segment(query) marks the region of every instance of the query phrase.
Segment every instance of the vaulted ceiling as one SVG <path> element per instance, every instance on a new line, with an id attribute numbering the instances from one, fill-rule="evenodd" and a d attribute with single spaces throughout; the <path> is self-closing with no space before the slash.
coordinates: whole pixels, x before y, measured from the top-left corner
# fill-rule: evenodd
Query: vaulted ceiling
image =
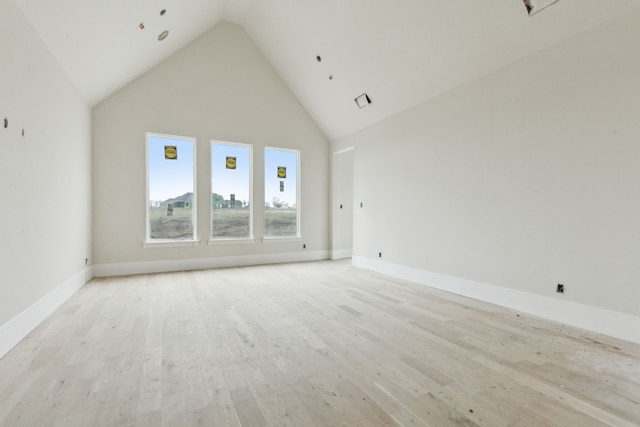
<path id="1" fill-rule="evenodd" d="M 330 140 L 340 138 L 489 73 L 617 17 L 640 10 L 640 0 L 562 0 L 530 18 L 522 0 L 146 0 L 14 0 L 22 9 L 47 46 L 90 105 L 95 105 L 220 22 L 227 21 L 241 25 Z M 357 107 L 353 99 L 366 91 L 373 102 L 362 110 Z M 164 29 L 170 32 L 164 42 L 157 39 Z"/>

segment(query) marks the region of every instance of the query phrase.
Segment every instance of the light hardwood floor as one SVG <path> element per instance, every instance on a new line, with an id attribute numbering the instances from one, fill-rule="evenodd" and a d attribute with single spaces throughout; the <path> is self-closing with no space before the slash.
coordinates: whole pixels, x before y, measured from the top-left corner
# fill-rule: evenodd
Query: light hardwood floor
<path id="1" fill-rule="evenodd" d="M 96 279 L 83 288 L 0 361 L 0 425 L 5 426 L 323 426 L 640 426 L 640 345 L 549 322 L 513 311 L 351 267 L 348 261 L 318 262 Z"/>

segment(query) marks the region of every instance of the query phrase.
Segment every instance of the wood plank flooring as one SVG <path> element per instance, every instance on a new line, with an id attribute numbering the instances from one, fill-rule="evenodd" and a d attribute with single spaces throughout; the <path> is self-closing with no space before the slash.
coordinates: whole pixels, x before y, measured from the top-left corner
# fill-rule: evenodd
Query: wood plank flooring
<path id="1" fill-rule="evenodd" d="M 84 287 L 0 361 L 0 426 L 8 426 L 396 426 L 640 426 L 640 345 L 553 323 L 510 310 L 354 268 L 348 261 L 316 262 L 97 279 Z"/>

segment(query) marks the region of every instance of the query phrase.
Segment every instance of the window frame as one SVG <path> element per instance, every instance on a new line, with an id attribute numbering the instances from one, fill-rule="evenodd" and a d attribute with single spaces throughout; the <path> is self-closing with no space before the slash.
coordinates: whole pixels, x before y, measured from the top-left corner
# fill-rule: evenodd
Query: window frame
<path id="1" fill-rule="evenodd" d="M 145 238 L 143 242 L 143 248 L 156 247 L 171 247 L 194 246 L 199 246 L 197 227 L 197 138 L 187 136 L 173 135 L 150 132 L 145 132 L 145 160 L 146 166 L 145 170 L 146 180 L 145 214 L 146 230 Z M 192 167 L 193 173 L 192 179 L 193 185 L 192 218 L 192 224 L 193 234 L 191 239 L 152 239 L 150 235 L 150 216 L 149 179 L 149 165 L 150 139 L 154 137 L 168 139 L 172 139 L 191 142 L 193 147 L 193 163 Z"/>
<path id="2" fill-rule="evenodd" d="M 301 194 L 301 149 L 295 149 L 269 146 L 265 146 L 263 153 L 263 167 L 264 169 L 263 180 L 267 174 L 266 167 L 267 156 L 266 155 L 267 150 L 279 151 L 292 153 L 296 154 L 296 236 L 266 236 L 266 208 L 264 205 L 267 200 L 263 200 L 262 205 L 264 218 L 263 219 L 263 235 L 262 239 L 263 243 L 294 242 L 302 241 L 301 210 L 302 205 Z M 264 196 L 266 199 L 266 179 L 263 183 Z"/>
<path id="3" fill-rule="evenodd" d="M 208 245 L 235 244 L 250 244 L 255 242 L 254 231 L 254 205 L 253 201 L 254 197 L 253 185 L 254 173 L 253 148 L 252 144 L 218 140 L 211 139 L 209 147 L 210 147 L 209 157 L 211 161 L 209 173 L 209 179 L 211 184 L 210 199 L 214 192 L 213 181 L 214 177 L 213 172 L 213 150 L 214 144 L 225 145 L 245 148 L 249 148 L 249 164 L 248 168 L 249 172 L 249 237 L 234 237 L 226 238 L 224 237 L 214 238 L 213 233 L 213 210 L 210 206 L 211 202 L 209 199 L 209 232 Z"/>

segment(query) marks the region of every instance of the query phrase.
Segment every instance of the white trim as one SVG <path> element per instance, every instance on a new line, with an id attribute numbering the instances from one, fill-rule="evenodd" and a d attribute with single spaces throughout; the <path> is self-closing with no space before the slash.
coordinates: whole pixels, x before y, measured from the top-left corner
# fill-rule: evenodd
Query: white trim
<path id="1" fill-rule="evenodd" d="M 428 271 L 360 256 L 352 256 L 352 265 L 438 289 L 498 305 L 558 322 L 633 342 L 640 343 L 640 317 L 608 310 L 521 291 Z"/>
<path id="2" fill-rule="evenodd" d="M 353 257 L 352 256 L 352 249 L 339 249 L 335 250 L 331 250 L 331 258 L 329 259 L 335 260 L 349 258 Z"/>
<path id="3" fill-rule="evenodd" d="M 211 194 L 213 195 L 214 191 L 213 174 L 213 152 L 214 145 L 224 145 L 243 148 L 248 148 L 249 152 L 249 163 L 248 167 L 249 177 L 249 215 L 249 233 L 252 237 L 254 234 L 254 228 L 253 189 L 254 170 L 253 151 L 253 144 L 242 143 L 217 140 L 210 140 L 209 146 L 210 150 L 209 154 L 210 164 L 209 176 L 211 187 Z M 211 207 L 211 200 L 209 200 L 209 224 L 211 228 L 209 230 L 210 237 L 209 241 L 209 245 L 216 244 L 218 243 L 211 243 L 217 239 L 211 238 L 213 232 L 212 226 L 213 220 L 213 210 Z M 243 241 L 247 239 L 239 239 Z M 245 244 L 249 242 L 241 242 Z"/>
<path id="4" fill-rule="evenodd" d="M 295 236 L 301 238 L 301 234 L 302 226 L 301 222 L 302 202 L 301 198 L 302 194 L 301 189 L 302 183 L 301 170 L 302 172 L 301 157 L 301 150 L 268 146 L 264 146 L 263 157 L 265 179 L 267 174 L 266 165 L 266 154 L 268 150 L 292 153 L 296 155 L 296 224 L 297 228 Z M 266 195 L 266 178 L 264 183 L 265 197 Z M 262 211 L 265 212 L 266 208 Z M 265 215 L 265 221 L 266 219 L 266 212 Z"/>
<path id="5" fill-rule="evenodd" d="M 93 277 L 92 268 L 86 268 L 81 271 L 70 278 L 12 319 L 0 327 L 0 358 L 7 354 L 10 350 L 30 333 L 35 328 L 59 307 Z"/>
<path id="6" fill-rule="evenodd" d="M 309 261 L 326 260 L 329 254 L 327 250 L 313 251 L 304 250 L 295 252 L 233 256 L 187 259 L 182 259 L 105 264 L 94 265 L 94 277 L 102 277 L 153 273 L 196 270 L 229 267 Z"/>
<path id="7" fill-rule="evenodd" d="M 273 236 L 266 236 L 262 238 L 262 243 L 281 243 L 298 242 L 302 242 L 302 237 L 300 236 L 283 237 Z"/>
<path id="8" fill-rule="evenodd" d="M 226 239 L 220 238 L 218 239 L 212 239 L 208 240 L 208 245 L 227 245 L 248 244 L 255 244 L 255 238 L 228 238 Z"/>
<path id="9" fill-rule="evenodd" d="M 93 268 L 92 264 L 91 266 L 88 266 L 85 270 L 85 283 L 87 283 L 93 279 L 94 277 Z"/>
<path id="10" fill-rule="evenodd" d="M 197 240 L 160 240 L 156 241 L 148 241 L 142 242 L 142 247 L 145 248 L 176 247 L 188 247 L 199 246 L 200 242 Z"/>
<path id="11" fill-rule="evenodd" d="M 181 136 L 155 133 L 151 132 L 146 132 L 145 137 L 146 190 L 145 207 L 145 218 L 146 223 L 145 227 L 146 231 L 146 240 L 143 244 L 143 247 L 152 247 L 144 245 L 151 243 L 150 237 L 151 231 L 150 233 L 149 201 L 149 153 L 150 137 L 178 140 L 183 142 L 187 141 L 192 143 L 193 153 L 193 198 L 191 206 L 192 206 L 192 230 L 194 239 L 198 236 L 197 231 L 197 146 L 198 148 L 197 138 L 193 137 Z M 186 246 L 184 245 L 176 245 L 179 246 Z M 196 245 L 188 245 L 191 246 L 198 246 Z"/>

